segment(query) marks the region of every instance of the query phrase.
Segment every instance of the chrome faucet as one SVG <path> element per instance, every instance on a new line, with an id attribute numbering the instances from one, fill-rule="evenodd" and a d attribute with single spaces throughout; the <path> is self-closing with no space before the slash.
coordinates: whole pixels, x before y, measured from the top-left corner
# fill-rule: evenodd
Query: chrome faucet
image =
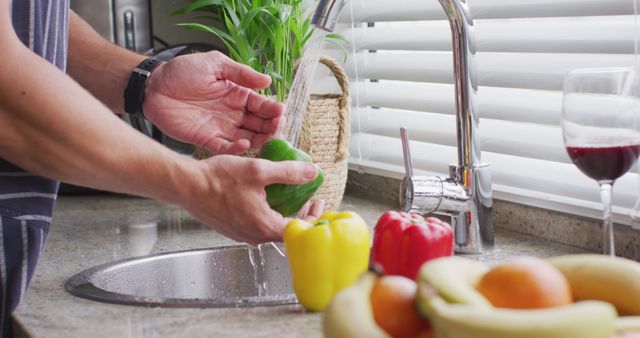
<path id="1" fill-rule="evenodd" d="M 481 156 L 479 138 L 477 133 L 479 118 L 475 100 L 476 84 L 474 23 L 466 0 L 439 0 L 448 17 L 452 34 L 455 83 L 456 129 L 457 138 L 458 164 L 450 166 L 449 171 L 450 177 L 443 178 L 438 176 L 418 176 L 413 174 L 407 131 L 401 127 L 401 136 L 403 145 L 406 176 L 402 182 L 400 196 L 401 207 L 405 211 L 425 214 L 434 212 L 451 216 L 454 233 L 456 253 L 479 253 L 494 246 L 494 228 L 492 218 L 492 199 L 491 174 L 487 164 L 481 162 Z M 342 9 L 348 0 L 320 0 L 311 23 L 317 28 L 332 32 Z"/>
<path id="2" fill-rule="evenodd" d="M 329 32 L 333 32 L 341 11 L 344 6 L 348 0 L 320 0 L 317 7 L 312 19 L 312 23 L 315 27 Z"/>
<path id="3" fill-rule="evenodd" d="M 479 139 L 477 131 L 479 119 L 475 98 L 477 87 L 476 80 L 474 23 L 466 0 L 439 0 L 447 15 L 452 33 L 454 75 L 455 85 L 456 127 L 458 164 L 449 166 L 450 177 L 443 178 L 438 176 L 418 176 L 413 174 L 409 146 L 409 138 L 405 128 L 401 128 L 401 135 L 406 175 L 402 182 L 400 194 L 401 207 L 406 212 L 443 214 L 451 216 L 455 242 L 455 251 L 459 253 L 479 253 L 494 246 L 494 227 L 492 219 L 492 200 L 491 173 L 486 163 L 482 163 Z"/>

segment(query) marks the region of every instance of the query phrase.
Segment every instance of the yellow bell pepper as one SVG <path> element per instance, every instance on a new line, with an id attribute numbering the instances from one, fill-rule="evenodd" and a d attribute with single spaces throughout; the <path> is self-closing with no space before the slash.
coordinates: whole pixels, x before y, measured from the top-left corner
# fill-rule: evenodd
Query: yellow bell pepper
<path id="1" fill-rule="evenodd" d="M 322 311 L 328 304 L 336 293 L 355 282 L 359 276 L 368 269 L 370 248 L 370 231 L 363 219 L 357 213 L 346 211 L 344 212 L 326 212 L 319 218 L 312 222 L 296 219 L 289 222 L 284 233 L 284 240 L 292 274 L 293 286 L 299 301 L 306 309 L 314 311 Z"/>

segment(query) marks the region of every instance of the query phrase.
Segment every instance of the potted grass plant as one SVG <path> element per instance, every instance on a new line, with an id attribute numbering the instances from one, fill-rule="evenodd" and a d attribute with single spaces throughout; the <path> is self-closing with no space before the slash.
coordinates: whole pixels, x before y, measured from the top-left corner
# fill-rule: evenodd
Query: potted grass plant
<path id="1" fill-rule="evenodd" d="M 272 79 L 272 86 L 261 91 L 262 94 L 275 96 L 282 103 L 291 89 L 296 62 L 301 58 L 305 45 L 314 33 L 308 9 L 309 1 L 299 0 L 191 0 L 188 4 L 174 11 L 171 15 L 178 16 L 194 14 L 198 22 L 187 22 L 178 24 L 185 28 L 208 32 L 219 38 L 228 50 L 229 57 L 236 61 L 247 65 L 259 72 L 270 75 Z M 337 34 L 327 34 L 328 40 L 334 42 L 345 39 Z"/>

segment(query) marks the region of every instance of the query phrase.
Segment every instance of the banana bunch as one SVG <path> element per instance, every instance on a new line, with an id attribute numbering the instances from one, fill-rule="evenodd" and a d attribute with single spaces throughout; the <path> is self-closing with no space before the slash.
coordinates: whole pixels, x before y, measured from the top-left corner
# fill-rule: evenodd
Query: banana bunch
<path id="1" fill-rule="evenodd" d="M 418 280 L 418 307 L 421 313 L 430 319 L 437 338 L 499 338 L 503 337 L 518 338 L 610 338 L 616 332 L 640 329 L 640 317 L 623 317 L 619 319 L 616 312 L 627 315 L 640 315 L 640 264 L 625 259 L 599 255 L 569 255 L 549 259 L 568 279 L 576 302 L 567 306 L 543 309 L 519 310 L 494 308 L 474 287 L 488 268 L 484 263 L 454 256 L 433 260 L 422 267 Z"/>
<path id="2" fill-rule="evenodd" d="M 575 303 L 567 306 L 542 309 L 518 310 L 496 308 L 474 287 L 489 269 L 484 263 L 457 256 L 446 257 L 433 260 L 422 266 L 418 279 L 417 308 L 430 321 L 436 338 L 588 338 L 635 337 L 624 333 L 640 332 L 640 264 L 631 260 L 601 255 L 568 255 L 547 259 L 562 272 L 569 282 Z M 325 312 L 323 326 L 325 337 L 353 338 L 361 337 L 374 338 L 390 338 L 375 322 L 369 296 L 378 278 L 374 273 L 364 273 L 356 283 L 337 294 Z"/>
<path id="3" fill-rule="evenodd" d="M 325 312 L 323 323 L 323 332 L 325 337 L 346 338 L 357 338 L 361 337 L 372 338 L 390 338 L 388 334 L 378 327 L 375 321 L 370 301 L 370 294 L 378 278 L 375 274 L 368 272 L 360 277 L 356 283 L 351 286 L 344 289 L 335 296 L 329 305 Z"/>
<path id="4" fill-rule="evenodd" d="M 614 305 L 620 315 L 625 316 L 640 316 L 640 263 L 627 259 L 594 254 L 582 254 L 580 255 L 569 255 L 550 258 L 548 261 L 562 272 L 569 282 L 574 299 L 579 300 L 593 299 L 605 301 Z"/>

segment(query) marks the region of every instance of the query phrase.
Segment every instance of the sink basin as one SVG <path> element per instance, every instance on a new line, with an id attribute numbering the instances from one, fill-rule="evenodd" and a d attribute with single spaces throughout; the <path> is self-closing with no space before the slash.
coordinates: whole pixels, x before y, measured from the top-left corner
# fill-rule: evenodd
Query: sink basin
<path id="1" fill-rule="evenodd" d="M 122 260 L 94 267 L 81 272 L 69 279 L 65 285 L 66 290 L 76 296 L 88 299 L 110 303 L 147 306 L 174 307 L 241 307 L 291 304 L 298 303 L 291 284 L 288 260 L 278 252 L 283 251 L 280 244 L 271 245 L 267 244 L 258 247 L 240 246 L 231 246 L 166 253 Z"/>

